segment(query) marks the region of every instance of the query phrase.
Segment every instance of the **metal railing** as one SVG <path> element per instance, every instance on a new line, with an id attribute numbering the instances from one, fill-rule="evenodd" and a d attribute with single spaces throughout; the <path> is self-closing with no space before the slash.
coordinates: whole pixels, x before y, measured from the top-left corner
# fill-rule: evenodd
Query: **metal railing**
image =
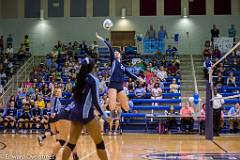
<path id="1" fill-rule="evenodd" d="M 194 92 L 195 94 L 199 94 L 197 81 L 196 78 L 195 68 L 194 63 L 193 56 L 194 55 L 190 54 L 191 61 L 192 71 L 194 86 Z"/>
<path id="2" fill-rule="evenodd" d="M 20 83 L 27 81 L 27 80 L 29 77 L 29 75 L 33 68 L 36 64 L 39 64 L 42 59 L 42 57 L 39 57 L 31 56 L 21 67 L 17 72 L 8 82 L 4 87 L 4 91 L 2 95 L 0 97 L 0 103 L 1 103 L 5 106 L 7 103 L 11 95 L 16 95 L 18 86 L 20 85 Z"/>

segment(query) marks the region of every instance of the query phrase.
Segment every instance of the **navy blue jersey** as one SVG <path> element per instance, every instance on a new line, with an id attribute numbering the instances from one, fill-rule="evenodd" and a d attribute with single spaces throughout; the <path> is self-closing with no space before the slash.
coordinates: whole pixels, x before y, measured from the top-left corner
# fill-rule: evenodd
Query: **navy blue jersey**
<path id="1" fill-rule="evenodd" d="M 48 115 L 52 114 L 51 113 L 51 108 L 49 109 L 44 109 L 42 113 L 43 116 Z"/>
<path id="2" fill-rule="evenodd" d="M 52 97 L 50 104 L 51 102 L 51 113 L 56 113 L 57 115 L 60 111 L 62 107 L 62 105 L 59 98 L 57 97 Z"/>
<path id="3" fill-rule="evenodd" d="M 112 65 L 110 75 L 111 75 L 110 80 L 110 82 L 117 82 L 123 84 L 124 80 L 124 74 L 125 74 L 131 78 L 135 80 L 139 78 L 138 77 L 127 70 L 124 66 L 119 60 L 115 59 L 114 51 L 111 45 L 106 41 L 104 41 L 104 42 L 109 49 L 110 54 L 110 58 Z"/>
<path id="4" fill-rule="evenodd" d="M 31 111 L 31 115 L 34 117 L 41 116 L 42 112 L 43 111 L 39 108 L 32 108 Z"/>
<path id="5" fill-rule="evenodd" d="M 96 77 L 91 74 L 89 74 L 86 79 L 86 84 L 82 92 L 82 95 L 80 99 L 74 99 L 75 105 L 72 110 L 70 115 L 70 119 L 74 121 L 79 121 L 85 123 L 86 121 L 86 123 L 93 119 L 94 119 L 94 106 L 103 117 L 105 119 L 108 117 L 101 107 L 99 102 L 99 81 Z"/>
<path id="6" fill-rule="evenodd" d="M 6 116 L 16 117 L 17 113 L 17 111 L 14 107 L 13 109 L 9 108 L 7 110 Z"/>

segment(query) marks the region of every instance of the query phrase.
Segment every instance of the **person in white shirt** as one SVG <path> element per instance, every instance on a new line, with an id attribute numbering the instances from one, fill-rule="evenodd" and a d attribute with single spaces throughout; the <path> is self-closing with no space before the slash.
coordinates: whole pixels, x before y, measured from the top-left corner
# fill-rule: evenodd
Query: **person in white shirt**
<path id="1" fill-rule="evenodd" d="M 167 76 L 167 72 L 165 71 L 163 65 L 162 67 L 161 65 L 160 70 L 159 69 L 155 69 L 154 72 L 155 75 L 162 81 L 166 81 Z"/>
<path id="2" fill-rule="evenodd" d="M 158 99 L 162 99 L 162 90 L 159 85 L 159 83 L 155 83 L 154 86 L 154 88 L 152 88 L 151 93 L 151 99 L 158 100 Z M 152 103 L 153 106 L 158 106 L 158 103 Z"/>
<path id="3" fill-rule="evenodd" d="M 13 54 L 14 52 L 12 45 L 8 45 L 6 49 L 6 54 Z"/>
<path id="4" fill-rule="evenodd" d="M 221 115 L 222 107 L 224 103 L 224 100 L 221 94 L 217 93 L 217 89 L 215 87 L 214 91 L 213 102 L 213 126 L 214 136 L 219 136 L 220 129 L 221 125 Z"/>

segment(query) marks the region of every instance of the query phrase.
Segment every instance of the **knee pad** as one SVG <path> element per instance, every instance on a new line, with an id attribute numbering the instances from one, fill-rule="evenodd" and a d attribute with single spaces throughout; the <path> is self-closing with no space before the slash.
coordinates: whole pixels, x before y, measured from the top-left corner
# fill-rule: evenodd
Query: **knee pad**
<path id="1" fill-rule="evenodd" d="M 57 141 L 59 142 L 61 146 L 65 146 L 64 145 L 66 141 L 61 139 Z"/>
<path id="2" fill-rule="evenodd" d="M 67 143 L 67 145 L 66 146 L 72 150 L 70 151 L 73 151 L 76 145 L 76 144 Z"/>
<path id="3" fill-rule="evenodd" d="M 96 148 L 99 149 L 104 150 L 105 148 L 105 146 L 104 141 L 102 141 L 98 144 L 96 144 Z"/>

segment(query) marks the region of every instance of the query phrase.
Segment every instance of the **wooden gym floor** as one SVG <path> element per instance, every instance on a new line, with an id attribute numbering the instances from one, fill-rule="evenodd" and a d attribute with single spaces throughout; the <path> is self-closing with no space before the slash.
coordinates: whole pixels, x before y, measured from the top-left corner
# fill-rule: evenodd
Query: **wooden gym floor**
<path id="1" fill-rule="evenodd" d="M 240 159 L 240 135 L 225 135 L 218 137 L 213 141 L 205 140 L 204 136 L 194 135 L 168 135 L 146 134 L 124 134 L 121 136 L 104 136 L 104 138 L 108 152 L 109 160 L 141 160 L 148 159 L 146 160 L 175 159 L 235 159 Z M 5 134 L 0 134 L 0 160 L 11 160 L 18 159 L 25 160 L 32 159 L 41 160 L 48 159 L 44 156 L 50 154 L 54 141 L 51 137 L 46 139 L 42 148 L 38 144 L 36 134 L 32 135 L 16 134 L 17 135 Z M 95 147 L 89 136 L 85 135 L 80 137 L 77 146 L 77 150 L 81 160 L 96 160 L 98 159 L 96 155 Z M 60 153 L 57 158 L 60 159 Z"/>

